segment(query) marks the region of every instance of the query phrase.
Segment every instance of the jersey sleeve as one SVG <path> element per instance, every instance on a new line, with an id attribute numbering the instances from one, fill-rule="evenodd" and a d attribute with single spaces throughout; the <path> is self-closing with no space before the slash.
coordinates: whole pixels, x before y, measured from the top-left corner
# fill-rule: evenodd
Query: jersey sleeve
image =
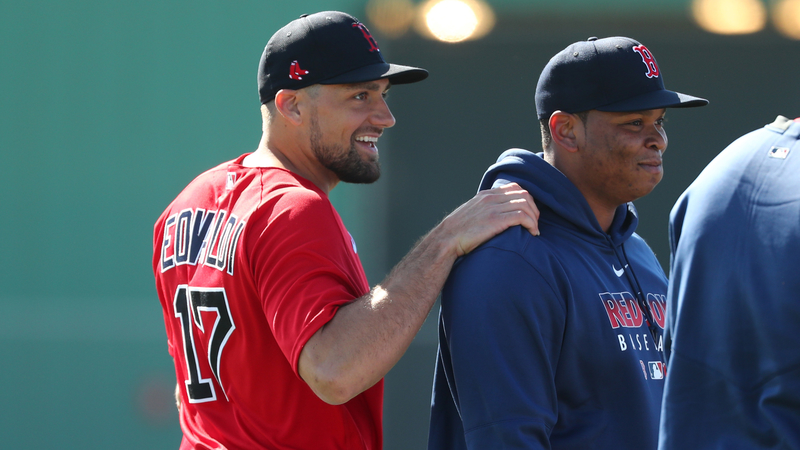
<path id="1" fill-rule="evenodd" d="M 261 231 L 255 236 L 249 236 L 248 246 L 254 279 L 263 309 L 278 345 L 296 373 L 300 352 L 310 337 L 333 317 L 339 307 L 365 294 L 369 289 L 349 235 L 329 201 L 318 193 L 307 189 L 297 188 L 281 195 L 278 200 L 264 204 L 265 214 L 260 214 L 255 229 Z"/>
<path id="2" fill-rule="evenodd" d="M 548 449 L 550 433 L 558 417 L 555 373 L 564 332 L 565 320 L 564 304 L 547 281 L 517 253 L 501 249 L 484 248 L 468 256 L 455 268 L 443 291 L 440 325 L 440 367 L 444 370 L 455 407 L 460 416 L 467 448 L 473 450 L 492 448 L 515 449 Z"/>

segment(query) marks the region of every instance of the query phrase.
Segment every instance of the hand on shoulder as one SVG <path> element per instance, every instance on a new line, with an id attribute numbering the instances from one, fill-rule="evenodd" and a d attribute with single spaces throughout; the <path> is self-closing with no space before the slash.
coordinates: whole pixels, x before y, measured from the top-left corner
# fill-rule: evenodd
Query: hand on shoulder
<path id="1" fill-rule="evenodd" d="M 520 225 L 524 227 L 534 236 L 539 236 L 538 220 L 539 212 L 530 193 L 515 183 L 510 183 L 504 186 L 478 192 L 475 196 L 448 215 L 433 231 L 440 233 L 444 239 L 452 239 L 457 256 L 462 256 L 468 253 L 484 242 L 512 226 Z"/>

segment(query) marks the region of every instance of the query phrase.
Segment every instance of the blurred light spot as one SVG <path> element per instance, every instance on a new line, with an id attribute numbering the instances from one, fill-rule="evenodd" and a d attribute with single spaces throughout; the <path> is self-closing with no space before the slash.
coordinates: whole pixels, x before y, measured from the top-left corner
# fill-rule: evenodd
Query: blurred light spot
<path id="1" fill-rule="evenodd" d="M 431 0 L 420 7 L 420 19 L 417 27 L 424 36 L 442 41 L 451 43 L 480 38 L 488 33 L 494 25 L 495 21 L 494 13 L 486 3 L 480 0 Z"/>
<path id="2" fill-rule="evenodd" d="M 719 34 L 745 34 L 754 33 L 763 29 L 767 19 L 767 13 L 765 5 L 759 0 L 693 0 L 692 9 L 694 18 L 701 27 L 707 31 Z"/>
<path id="3" fill-rule="evenodd" d="M 800 0 L 777 0 L 772 7 L 772 20 L 775 27 L 781 34 L 792 39 L 800 40 Z"/>
<path id="4" fill-rule="evenodd" d="M 374 26 L 381 34 L 391 38 L 397 38 L 403 35 L 410 27 L 414 19 L 415 11 L 414 4 L 409 0 L 370 0 L 366 6 L 366 11 L 370 26 Z"/>
<path id="5" fill-rule="evenodd" d="M 431 8 L 425 16 L 427 26 L 436 37 L 441 40 L 447 42 L 460 42 L 470 37 L 474 32 L 477 27 L 478 19 L 474 11 L 465 3 L 459 0 L 442 0 Z"/>

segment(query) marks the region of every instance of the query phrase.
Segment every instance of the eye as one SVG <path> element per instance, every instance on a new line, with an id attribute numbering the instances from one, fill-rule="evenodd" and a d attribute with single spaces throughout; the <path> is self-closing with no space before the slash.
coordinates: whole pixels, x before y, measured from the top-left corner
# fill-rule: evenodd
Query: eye
<path id="1" fill-rule="evenodd" d="M 389 93 L 389 89 L 385 90 L 382 94 L 382 96 L 384 99 L 388 97 Z"/>
<path id="2" fill-rule="evenodd" d="M 638 119 L 631 121 L 630 124 L 636 126 L 640 126 L 644 123 L 643 122 L 641 119 Z"/>
<path id="3" fill-rule="evenodd" d="M 360 93 L 355 95 L 354 98 L 358 100 L 363 100 L 367 99 L 368 93 L 366 92 L 362 92 Z"/>
<path id="4" fill-rule="evenodd" d="M 656 124 L 659 126 L 663 126 L 666 122 L 667 120 L 664 116 L 656 121 Z"/>

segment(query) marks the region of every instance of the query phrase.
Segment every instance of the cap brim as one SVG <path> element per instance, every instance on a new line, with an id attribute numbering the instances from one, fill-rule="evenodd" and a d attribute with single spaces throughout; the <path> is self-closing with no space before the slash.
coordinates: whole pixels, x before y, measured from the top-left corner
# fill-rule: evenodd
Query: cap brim
<path id="1" fill-rule="evenodd" d="M 319 82 L 321 84 L 341 84 L 356 83 L 381 79 L 386 78 L 393 84 L 406 84 L 421 81 L 428 77 L 428 71 L 420 68 L 408 66 L 385 63 L 380 63 L 362 67 Z"/>
<path id="2" fill-rule="evenodd" d="M 653 91 L 615 103 L 594 108 L 599 111 L 616 112 L 641 111 L 654 109 L 667 108 L 696 107 L 708 105 L 708 100 L 701 98 L 666 90 Z"/>

